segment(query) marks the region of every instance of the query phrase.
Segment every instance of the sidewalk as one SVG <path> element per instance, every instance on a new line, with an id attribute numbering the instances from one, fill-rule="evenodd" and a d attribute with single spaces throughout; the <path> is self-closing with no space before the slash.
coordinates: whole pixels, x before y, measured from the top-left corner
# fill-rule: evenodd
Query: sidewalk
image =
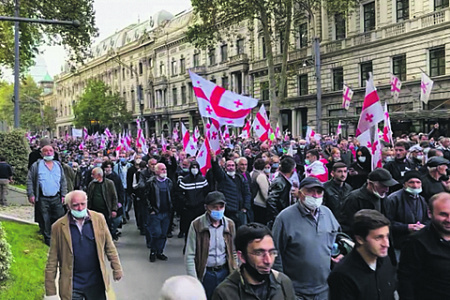
<path id="1" fill-rule="evenodd" d="M 29 204 L 25 191 L 9 186 L 9 192 L 7 196 L 7 200 L 8 206 L 0 206 L 0 220 L 9 220 L 14 221 L 34 224 L 34 207 Z"/>

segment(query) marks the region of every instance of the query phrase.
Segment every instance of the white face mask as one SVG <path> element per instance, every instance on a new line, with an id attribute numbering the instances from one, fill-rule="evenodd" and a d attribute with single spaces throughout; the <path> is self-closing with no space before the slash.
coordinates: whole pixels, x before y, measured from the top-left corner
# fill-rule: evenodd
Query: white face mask
<path id="1" fill-rule="evenodd" d="M 415 196 L 421 193 L 422 192 L 422 188 L 415 189 L 408 187 L 405 190 L 409 193 Z"/>
<path id="2" fill-rule="evenodd" d="M 423 155 L 418 155 L 416 158 L 419 160 L 423 160 Z"/>
<path id="3" fill-rule="evenodd" d="M 357 159 L 362 163 L 364 163 L 366 161 L 366 157 L 365 156 L 361 156 Z"/>
<path id="4" fill-rule="evenodd" d="M 373 190 L 373 194 L 379 198 L 382 199 L 380 198 L 385 198 L 386 197 L 386 193 L 385 193 L 382 195 L 380 195 L 377 191 Z"/>
<path id="5" fill-rule="evenodd" d="M 309 209 L 311 210 L 315 210 L 321 206 L 323 202 L 323 197 L 314 198 L 313 196 L 305 195 L 304 205 Z"/>
<path id="6" fill-rule="evenodd" d="M 195 168 L 193 168 L 192 167 L 191 172 L 194 176 L 198 174 L 199 173 L 199 169 Z"/>
<path id="7" fill-rule="evenodd" d="M 167 177 L 167 173 L 162 173 L 160 175 L 159 173 L 159 177 L 162 179 L 165 179 Z"/>
<path id="8" fill-rule="evenodd" d="M 235 176 L 235 171 L 227 171 L 227 174 L 232 177 Z"/>

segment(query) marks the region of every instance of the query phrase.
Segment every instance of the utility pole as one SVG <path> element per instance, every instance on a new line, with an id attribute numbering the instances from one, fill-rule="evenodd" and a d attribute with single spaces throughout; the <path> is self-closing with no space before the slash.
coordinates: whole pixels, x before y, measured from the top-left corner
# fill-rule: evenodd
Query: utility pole
<path id="1" fill-rule="evenodd" d="M 320 41 L 318 37 L 314 36 L 313 44 L 315 69 L 316 85 L 317 90 L 316 113 L 317 127 L 317 131 L 319 134 L 323 134 L 322 129 L 322 101 L 321 78 L 321 69 L 320 46 Z"/>
<path id="2" fill-rule="evenodd" d="M 0 16 L 0 21 L 14 21 L 14 45 L 15 43 L 14 50 L 15 59 L 14 70 L 14 127 L 19 129 L 20 125 L 20 112 L 19 105 L 20 101 L 19 96 L 19 89 L 20 81 L 19 74 L 20 70 L 19 47 L 19 22 L 31 23 L 52 24 L 64 25 L 68 25 L 76 27 L 80 27 L 80 22 L 76 20 L 74 21 L 67 21 L 51 20 L 41 19 L 19 18 L 19 0 L 15 0 L 15 16 L 13 17 Z"/>

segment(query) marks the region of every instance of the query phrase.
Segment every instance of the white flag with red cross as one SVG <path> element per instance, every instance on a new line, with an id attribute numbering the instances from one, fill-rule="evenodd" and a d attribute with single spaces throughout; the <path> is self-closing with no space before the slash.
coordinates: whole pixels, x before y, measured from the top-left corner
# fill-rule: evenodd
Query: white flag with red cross
<path id="1" fill-rule="evenodd" d="M 373 77 L 371 72 L 369 75 L 369 79 L 366 83 L 366 91 L 362 109 L 356 132 L 357 137 L 364 132 L 369 129 L 373 126 L 375 126 L 380 122 L 384 120 L 384 111 L 382 106 L 377 92 L 373 82 Z"/>
<path id="2" fill-rule="evenodd" d="M 336 131 L 336 136 L 338 136 L 342 134 L 342 127 L 341 120 L 339 120 L 338 125 Z"/>
<path id="3" fill-rule="evenodd" d="M 429 78 L 423 71 L 421 74 L 421 91 L 420 100 L 426 104 L 427 104 L 433 87 L 434 81 Z"/>
<path id="4" fill-rule="evenodd" d="M 182 134 L 183 150 L 188 154 L 191 156 L 195 156 L 197 152 L 197 143 L 195 142 L 194 141 L 192 137 L 190 137 L 190 133 L 189 132 L 185 126 L 184 123 L 181 123 L 182 130 Z"/>
<path id="5" fill-rule="evenodd" d="M 305 139 L 309 145 L 310 141 L 311 143 L 311 139 L 312 139 L 316 140 L 315 135 L 315 131 L 309 126 L 307 126 L 307 130 L 306 134 Z"/>
<path id="6" fill-rule="evenodd" d="M 393 145 L 394 145 L 393 138 L 393 134 L 390 120 L 390 116 L 389 116 L 387 103 L 385 103 L 384 111 L 385 109 L 384 118 L 383 139 L 386 143 L 390 143 Z"/>
<path id="7" fill-rule="evenodd" d="M 254 121 L 252 126 L 255 132 L 259 139 L 263 142 L 267 140 L 268 140 L 268 136 L 270 127 L 270 125 L 264 105 L 261 105 L 259 112 L 257 113 Z"/>
<path id="8" fill-rule="evenodd" d="M 372 170 L 382 167 L 382 146 L 379 139 L 378 128 L 378 123 L 373 130 L 367 130 L 357 137 L 361 147 L 367 147 L 371 155 L 372 162 L 371 167 L 372 165 Z M 373 135 L 372 132 L 373 131 Z"/>
<path id="9" fill-rule="evenodd" d="M 84 140 L 87 140 L 89 136 L 88 131 L 86 127 L 83 127 L 83 136 Z"/>
<path id="10" fill-rule="evenodd" d="M 248 138 L 252 135 L 250 135 L 251 125 L 250 120 L 247 120 L 246 124 L 245 125 L 242 130 L 242 132 L 240 136 L 240 137 L 246 139 L 244 138 Z"/>
<path id="11" fill-rule="evenodd" d="M 106 135 L 107 139 L 111 139 L 112 137 L 112 135 L 109 129 L 107 128 L 105 128 L 104 133 Z"/>
<path id="12" fill-rule="evenodd" d="M 210 149 L 214 150 L 215 155 L 216 154 L 220 153 L 221 149 L 220 144 L 219 124 L 216 120 L 212 120 L 212 124 L 208 123 L 206 125 L 206 137 L 208 140 L 208 145 Z"/>
<path id="13" fill-rule="evenodd" d="M 201 116 L 216 119 L 220 125 L 227 125 L 233 127 L 244 127 L 245 119 L 254 107 L 258 104 L 258 100 L 256 99 L 240 95 L 227 90 L 201 77 L 194 73 L 189 71 L 194 91 L 198 101 L 199 112 Z"/>
<path id="14" fill-rule="evenodd" d="M 200 131 L 198 127 L 199 126 L 195 126 L 193 138 L 194 142 L 196 142 L 197 144 L 199 137 L 200 139 L 201 134 L 200 136 Z"/>
<path id="15" fill-rule="evenodd" d="M 390 83 L 391 87 L 391 96 L 396 100 L 398 100 L 399 94 L 401 89 L 402 83 L 399 78 L 394 75 L 391 75 Z"/>
<path id="16" fill-rule="evenodd" d="M 210 147 L 208 138 L 205 138 L 204 142 L 200 148 L 198 153 L 196 157 L 196 159 L 199 164 L 200 170 L 204 177 L 205 176 L 207 171 L 211 168 L 211 162 Z"/>
<path id="17" fill-rule="evenodd" d="M 343 98 L 342 107 L 347 110 L 349 109 L 352 97 L 353 97 L 354 92 L 346 85 L 344 85 L 343 88 Z"/>

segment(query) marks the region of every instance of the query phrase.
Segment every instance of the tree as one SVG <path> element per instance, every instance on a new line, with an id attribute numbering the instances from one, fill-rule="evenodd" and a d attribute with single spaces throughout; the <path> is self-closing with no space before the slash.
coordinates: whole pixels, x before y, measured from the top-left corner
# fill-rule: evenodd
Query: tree
<path id="1" fill-rule="evenodd" d="M 127 111 L 126 105 L 126 101 L 117 94 L 110 93 L 110 87 L 100 80 L 94 79 L 89 81 L 86 88 L 73 107 L 75 117 L 74 124 L 77 128 L 88 127 L 93 123 L 99 124 L 102 127 L 108 127 L 118 130 L 122 128 L 124 124 L 129 122 L 132 120 L 132 116 L 131 112 Z"/>
<path id="2" fill-rule="evenodd" d="M 282 125 L 279 104 L 284 100 L 287 83 L 288 60 L 288 49 L 292 48 L 290 44 L 290 37 L 292 33 L 292 25 L 307 14 L 310 19 L 312 37 L 315 37 L 314 12 L 320 11 L 322 3 L 331 13 L 348 13 L 359 0 L 254 0 L 250 1 L 236 0 L 191 0 L 197 22 L 188 28 L 187 36 L 189 41 L 199 48 L 206 48 L 214 45 L 217 41 L 226 40 L 223 36 L 230 25 L 247 20 L 252 24 L 255 19 L 260 22 L 264 39 L 268 69 L 270 112 L 270 122 L 273 128 L 277 122 Z M 274 62 L 275 44 L 278 40 L 283 45 L 282 50 L 281 69 L 277 72 Z M 250 25 L 249 30 L 254 30 L 253 25 Z"/>
<path id="3" fill-rule="evenodd" d="M 49 1 L 33 0 L 19 1 L 20 7 L 19 17 L 38 19 L 53 19 L 70 21 L 77 20 L 80 22 L 80 26 L 76 28 L 72 26 L 54 25 L 34 23 L 20 23 L 20 52 L 21 70 L 25 70 L 33 63 L 33 59 L 38 51 L 37 48 L 45 42 L 50 45 L 64 45 L 70 53 L 70 60 L 81 62 L 90 55 L 89 50 L 93 40 L 98 34 L 98 30 L 95 26 L 95 13 L 93 7 L 94 0 L 55 0 Z M 14 27 L 12 22 L 4 21 L 0 23 L 0 65 L 4 65 L 12 67 L 14 64 Z M 14 16 L 14 12 L 15 0 L 2 0 L 0 4 L 0 15 L 7 16 Z"/>

